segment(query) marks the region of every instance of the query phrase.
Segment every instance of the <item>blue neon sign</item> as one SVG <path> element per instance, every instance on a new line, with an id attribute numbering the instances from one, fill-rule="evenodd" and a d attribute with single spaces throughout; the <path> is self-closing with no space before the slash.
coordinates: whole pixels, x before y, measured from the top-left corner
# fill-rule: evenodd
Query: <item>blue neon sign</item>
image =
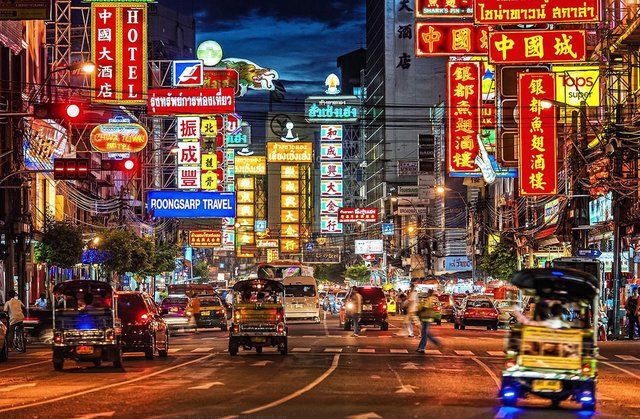
<path id="1" fill-rule="evenodd" d="M 151 191 L 148 193 L 147 206 L 147 210 L 154 217 L 177 218 L 212 218 L 235 217 L 236 213 L 236 197 L 234 192 L 208 192 L 174 191 L 163 190 L 161 191 Z"/>

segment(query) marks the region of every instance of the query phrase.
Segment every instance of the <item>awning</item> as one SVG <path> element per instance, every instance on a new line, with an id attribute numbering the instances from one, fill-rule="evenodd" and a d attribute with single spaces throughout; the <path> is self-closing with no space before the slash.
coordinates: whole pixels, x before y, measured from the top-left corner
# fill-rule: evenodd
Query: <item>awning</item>
<path id="1" fill-rule="evenodd" d="M 540 231 L 534 236 L 534 240 L 539 248 L 554 245 L 560 244 L 560 241 L 556 235 L 558 225 L 557 224 L 553 226 Z"/>

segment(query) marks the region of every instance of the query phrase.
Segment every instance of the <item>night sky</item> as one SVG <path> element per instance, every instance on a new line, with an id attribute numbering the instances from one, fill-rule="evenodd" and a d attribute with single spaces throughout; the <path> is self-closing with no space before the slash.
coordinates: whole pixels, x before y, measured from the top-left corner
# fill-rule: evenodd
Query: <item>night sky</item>
<path id="1" fill-rule="evenodd" d="M 192 6 L 196 17 L 196 44 L 208 39 L 217 41 L 223 49 L 224 58 L 234 57 L 248 59 L 263 67 L 273 68 L 278 72 L 287 92 L 287 96 L 298 95 L 323 94 L 325 77 L 332 72 L 340 75 L 336 65 L 337 57 L 365 46 L 365 0 L 311 0 L 158 0 L 162 4 L 183 10 Z"/>

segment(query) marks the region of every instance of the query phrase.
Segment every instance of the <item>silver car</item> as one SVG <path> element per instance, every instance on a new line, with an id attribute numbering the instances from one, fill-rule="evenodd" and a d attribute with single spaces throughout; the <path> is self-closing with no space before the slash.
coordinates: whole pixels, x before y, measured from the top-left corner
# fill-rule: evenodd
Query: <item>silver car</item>
<path id="1" fill-rule="evenodd" d="M 507 300 L 499 299 L 494 302 L 495 306 L 499 311 L 499 315 L 498 317 L 500 325 L 508 326 L 511 320 L 515 305 L 519 302 L 515 300 Z"/>

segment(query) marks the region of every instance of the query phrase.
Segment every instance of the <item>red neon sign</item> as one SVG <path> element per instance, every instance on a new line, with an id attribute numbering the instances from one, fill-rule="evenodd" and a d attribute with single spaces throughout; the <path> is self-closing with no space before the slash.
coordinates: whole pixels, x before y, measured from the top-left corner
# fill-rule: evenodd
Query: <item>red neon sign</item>
<path id="1" fill-rule="evenodd" d="M 502 64 L 572 62 L 586 62 L 586 32 L 582 30 L 515 30 L 512 31 L 489 32 L 489 62 L 493 64 Z"/>
<path id="2" fill-rule="evenodd" d="M 600 0 L 528 0 L 524 1 L 494 0 L 475 0 L 474 5 L 474 21 L 478 24 L 493 24 L 504 25 L 538 23 L 583 23 L 600 21 Z"/>
<path id="3" fill-rule="evenodd" d="M 472 24 L 458 23 L 428 22 L 416 22 L 416 56 L 429 56 L 474 55 L 488 55 L 488 26 L 482 26 L 479 27 Z"/>

